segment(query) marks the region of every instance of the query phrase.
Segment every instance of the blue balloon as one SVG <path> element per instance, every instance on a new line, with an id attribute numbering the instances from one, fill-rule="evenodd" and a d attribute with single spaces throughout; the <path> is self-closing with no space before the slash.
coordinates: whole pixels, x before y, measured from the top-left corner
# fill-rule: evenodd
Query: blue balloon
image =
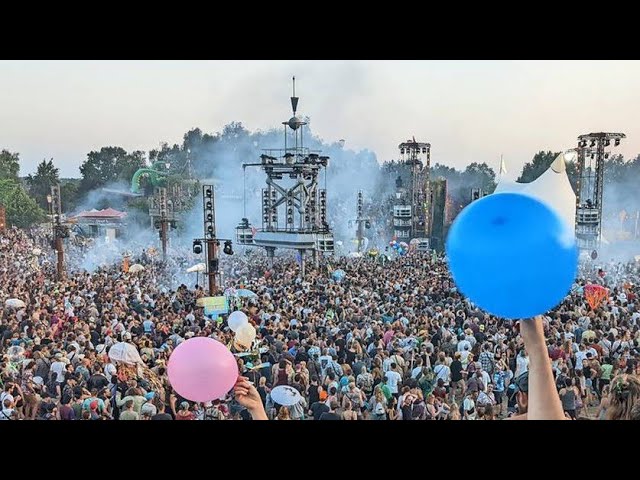
<path id="1" fill-rule="evenodd" d="M 511 319 L 529 318 L 546 312 L 560 303 L 570 290 L 577 272 L 578 254 L 574 234 L 567 223 L 550 207 L 530 196 L 516 193 L 497 193 L 473 202 L 460 213 L 450 228 L 446 245 L 446 249 L 453 278 L 459 290 L 481 308 L 494 315 Z"/>

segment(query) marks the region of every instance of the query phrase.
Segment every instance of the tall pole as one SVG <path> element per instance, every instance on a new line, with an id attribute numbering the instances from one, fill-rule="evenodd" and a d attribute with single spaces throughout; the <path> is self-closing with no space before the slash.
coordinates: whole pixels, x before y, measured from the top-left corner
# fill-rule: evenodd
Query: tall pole
<path id="1" fill-rule="evenodd" d="M 168 221 L 167 210 L 167 188 L 162 187 L 158 189 L 159 204 L 160 210 L 160 234 L 162 253 L 163 262 L 167 262 L 167 242 L 168 232 L 167 225 Z"/>
<path id="2" fill-rule="evenodd" d="M 216 284 L 217 264 L 214 268 L 212 261 L 217 261 L 216 241 L 211 239 L 207 239 L 207 248 L 208 270 L 207 272 L 208 278 L 209 296 L 215 296 L 216 292 Z"/>
<path id="3" fill-rule="evenodd" d="M 63 236 L 61 220 L 61 207 L 60 186 L 56 185 L 51 187 L 51 210 L 53 214 L 53 219 L 54 223 L 53 227 L 54 239 L 54 243 L 57 254 L 57 276 L 58 280 L 64 280 L 64 257 Z"/>
<path id="4" fill-rule="evenodd" d="M 163 217 L 161 221 L 161 238 L 162 250 L 163 262 L 167 262 L 167 222 L 166 218 Z"/>
<path id="5" fill-rule="evenodd" d="M 206 264 L 207 268 L 206 273 L 208 277 L 209 291 L 209 296 L 214 296 L 216 292 L 216 277 L 218 270 L 217 246 L 218 242 L 216 235 L 215 214 L 215 193 L 213 185 L 203 185 L 203 206 L 204 228 L 205 239 L 207 246 L 206 250 L 207 254 L 207 260 Z"/>

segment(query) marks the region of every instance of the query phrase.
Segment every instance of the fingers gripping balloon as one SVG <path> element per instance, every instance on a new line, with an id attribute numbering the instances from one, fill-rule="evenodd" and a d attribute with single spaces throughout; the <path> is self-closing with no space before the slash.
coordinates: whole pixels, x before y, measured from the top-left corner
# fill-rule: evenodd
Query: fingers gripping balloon
<path id="1" fill-rule="evenodd" d="M 454 222 L 449 231 L 446 247 L 451 272 L 459 290 L 480 307 L 492 314 L 506 318 L 515 319 L 529 318 L 543 313 L 556 306 L 569 292 L 577 271 L 578 253 L 573 233 L 569 227 L 553 209 L 533 197 L 515 193 L 497 193 L 474 202 L 464 209 Z"/>

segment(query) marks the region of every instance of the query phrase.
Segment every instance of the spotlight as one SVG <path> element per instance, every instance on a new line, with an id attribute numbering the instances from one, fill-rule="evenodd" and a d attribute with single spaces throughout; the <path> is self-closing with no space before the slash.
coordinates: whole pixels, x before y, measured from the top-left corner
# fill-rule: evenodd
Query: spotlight
<path id="1" fill-rule="evenodd" d="M 229 240 L 227 240 L 224 245 L 223 252 L 227 255 L 233 255 L 232 244 L 233 243 Z"/>
<path id="2" fill-rule="evenodd" d="M 617 146 L 621 145 L 620 144 L 620 140 L 621 139 L 617 138 L 616 137 L 614 145 Z"/>
<path id="3" fill-rule="evenodd" d="M 213 235 L 214 231 L 214 229 L 212 225 L 209 225 L 207 228 L 207 232 L 211 235 Z"/>
<path id="4" fill-rule="evenodd" d="M 597 140 L 593 139 L 591 141 L 590 147 L 594 147 L 596 145 L 596 141 Z"/>
<path id="5" fill-rule="evenodd" d="M 210 210 L 213 208 L 212 203 L 211 201 L 210 201 L 206 203 L 206 207 L 209 211 Z"/>
<path id="6" fill-rule="evenodd" d="M 366 229 L 370 229 L 371 228 L 371 224 L 370 221 L 367 220 L 365 223 L 365 227 Z"/>
<path id="7" fill-rule="evenodd" d="M 207 213 L 207 220 L 208 222 L 212 222 L 213 220 L 213 216 L 210 212 L 208 215 Z"/>
<path id="8" fill-rule="evenodd" d="M 205 191 L 205 196 L 209 198 L 213 197 L 212 196 L 212 190 L 211 188 L 207 188 Z"/>
<path id="9" fill-rule="evenodd" d="M 193 253 L 197 255 L 201 254 L 203 249 L 202 248 L 202 242 L 198 240 L 194 240 L 193 245 Z"/>
<path id="10" fill-rule="evenodd" d="M 609 146 L 610 144 L 610 140 L 608 139 L 606 139 L 604 143 L 604 146 Z"/>

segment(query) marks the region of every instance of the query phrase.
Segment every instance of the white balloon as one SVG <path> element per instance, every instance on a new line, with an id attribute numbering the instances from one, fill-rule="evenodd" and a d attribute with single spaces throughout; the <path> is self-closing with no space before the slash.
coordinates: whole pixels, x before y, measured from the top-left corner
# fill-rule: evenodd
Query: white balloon
<path id="1" fill-rule="evenodd" d="M 244 325 L 248 324 L 248 317 L 244 312 L 240 311 L 233 311 L 229 316 L 227 322 L 229 327 L 232 331 L 237 333 L 238 329 Z"/>
<path id="2" fill-rule="evenodd" d="M 256 331 L 252 324 L 246 323 L 239 328 L 236 332 L 235 338 L 237 343 L 241 344 L 244 348 L 250 348 L 252 344 L 256 337 Z"/>

